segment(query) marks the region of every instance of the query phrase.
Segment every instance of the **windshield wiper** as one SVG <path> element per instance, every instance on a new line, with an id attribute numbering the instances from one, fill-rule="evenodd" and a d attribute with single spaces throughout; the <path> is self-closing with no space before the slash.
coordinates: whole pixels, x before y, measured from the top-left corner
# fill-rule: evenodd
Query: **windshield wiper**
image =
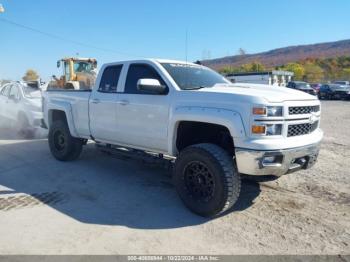
<path id="1" fill-rule="evenodd" d="M 204 88 L 209 88 L 206 86 L 200 86 L 196 87 L 184 88 L 184 90 L 198 90 Z"/>

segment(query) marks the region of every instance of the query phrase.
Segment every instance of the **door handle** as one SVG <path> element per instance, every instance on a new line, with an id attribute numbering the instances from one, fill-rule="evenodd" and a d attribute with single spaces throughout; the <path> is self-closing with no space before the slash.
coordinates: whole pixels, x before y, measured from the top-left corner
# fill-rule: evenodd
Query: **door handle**
<path id="1" fill-rule="evenodd" d="M 92 99 L 92 103 L 97 104 L 101 103 L 100 102 L 100 100 L 98 99 Z"/>
<path id="2" fill-rule="evenodd" d="M 129 101 L 127 100 L 122 100 L 118 102 L 119 104 L 124 106 L 129 104 Z"/>

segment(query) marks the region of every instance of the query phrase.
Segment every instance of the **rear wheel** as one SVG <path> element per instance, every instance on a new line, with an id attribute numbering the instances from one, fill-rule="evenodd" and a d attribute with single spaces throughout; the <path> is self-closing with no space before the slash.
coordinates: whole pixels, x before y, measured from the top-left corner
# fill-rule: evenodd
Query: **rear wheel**
<path id="1" fill-rule="evenodd" d="M 61 161 L 69 161 L 77 159 L 80 155 L 82 151 L 83 141 L 82 139 L 76 138 L 71 136 L 67 123 L 60 120 L 53 122 L 51 126 L 50 126 L 48 139 L 50 150 L 53 156 L 57 159 Z"/>
<path id="2" fill-rule="evenodd" d="M 199 144 L 188 147 L 181 152 L 175 163 L 174 176 L 174 184 L 181 199 L 188 208 L 195 213 L 202 216 L 209 217 L 217 215 L 231 208 L 237 200 L 240 192 L 241 181 L 233 160 L 227 152 L 219 146 L 212 144 Z"/>

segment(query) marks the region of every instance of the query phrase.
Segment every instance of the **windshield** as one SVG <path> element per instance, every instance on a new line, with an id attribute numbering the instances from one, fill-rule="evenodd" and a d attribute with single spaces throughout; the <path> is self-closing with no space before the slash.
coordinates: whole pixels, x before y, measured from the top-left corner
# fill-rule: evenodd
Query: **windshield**
<path id="1" fill-rule="evenodd" d="M 333 84 L 335 85 L 330 85 L 330 88 L 333 90 L 344 90 L 345 91 L 349 89 L 349 87 L 343 85 Z"/>
<path id="2" fill-rule="evenodd" d="M 229 84 L 231 83 L 222 76 L 214 71 L 208 68 L 203 66 L 190 64 L 172 63 L 162 63 L 162 65 L 172 77 L 176 83 L 181 89 L 186 90 L 197 89 L 207 87 L 212 87 L 218 84 Z"/>
<path id="3" fill-rule="evenodd" d="M 336 83 L 334 84 L 344 85 L 348 85 L 348 82 L 346 81 L 337 81 L 333 83 Z"/>
<path id="4" fill-rule="evenodd" d="M 74 68 L 75 72 L 91 72 L 93 69 L 93 65 L 91 63 L 83 61 L 77 61 L 75 62 L 74 63 Z"/>
<path id="5" fill-rule="evenodd" d="M 296 82 L 297 89 L 298 88 L 310 88 L 310 85 L 308 83 L 302 82 Z"/>
<path id="6" fill-rule="evenodd" d="M 23 86 L 23 90 L 25 97 L 30 98 L 41 98 L 41 93 L 40 89 L 31 87 L 29 86 Z"/>

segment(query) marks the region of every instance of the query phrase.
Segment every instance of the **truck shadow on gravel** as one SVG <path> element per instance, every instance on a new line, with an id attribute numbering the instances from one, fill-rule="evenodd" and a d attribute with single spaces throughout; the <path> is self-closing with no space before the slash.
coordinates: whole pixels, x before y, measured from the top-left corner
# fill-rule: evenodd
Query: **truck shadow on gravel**
<path id="1" fill-rule="evenodd" d="M 83 223 L 103 225 L 112 225 L 143 229 L 166 229 L 190 226 L 205 223 L 211 220 L 194 215 L 181 202 L 172 184 L 170 175 L 168 170 L 155 166 L 146 165 L 134 160 L 124 160 L 113 158 L 101 152 L 91 144 L 85 147 L 82 156 L 75 162 L 59 162 L 52 157 L 47 146 L 47 140 L 28 140 L 13 143 L 0 145 L 0 212 L 10 212 L 14 209 L 23 208 L 38 208 L 38 216 L 44 211 L 43 206 L 47 205 L 68 216 Z M 233 209 L 224 215 L 234 215 L 235 211 L 245 210 L 251 206 L 254 200 L 260 193 L 260 186 L 257 182 L 243 180 L 240 198 Z"/>

